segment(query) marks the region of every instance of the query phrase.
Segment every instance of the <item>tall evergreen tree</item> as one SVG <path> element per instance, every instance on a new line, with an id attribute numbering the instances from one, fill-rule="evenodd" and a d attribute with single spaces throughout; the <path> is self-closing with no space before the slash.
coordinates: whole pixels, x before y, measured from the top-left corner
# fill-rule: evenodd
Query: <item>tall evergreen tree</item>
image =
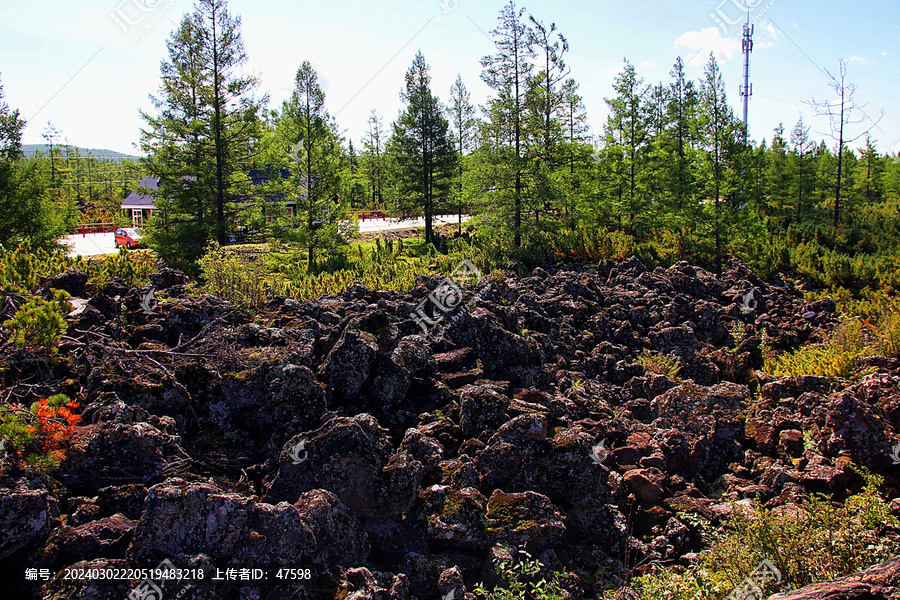
<path id="1" fill-rule="evenodd" d="M 288 198 L 293 200 L 297 209 L 296 214 L 286 220 L 291 227 L 278 229 L 281 235 L 306 247 L 308 252 L 308 269 L 314 272 L 317 251 L 332 251 L 339 245 L 347 243 L 340 225 L 346 217 L 347 203 L 340 199 L 340 162 L 341 152 L 340 139 L 335 122 L 325 107 L 325 95 L 319 83 L 318 75 L 308 60 L 304 60 L 295 76 L 295 86 L 290 98 L 283 103 L 282 113 L 277 126 L 285 143 L 285 155 L 290 157 L 291 172 Z"/>
<path id="2" fill-rule="evenodd" d="M 694 178 L 691 166 L 696 127 L 696 114 L 699 100 L 697 91 L 693 81 L 687 79 L 682 58 L 678 57 L 670 73 L 672 79 L 669 86 L 667 111 L 669 124 L 668 137 L 674 158 L 670 163 L 666 179 L 677 210 L 682 211 L 688 206 L 687 201 L 694 189 Z"/>
<path id="3" fill-rule="evenodd" d="M 796 218 L 799 223 L 802 219 L 804 198 L 809 198 L 809 194 L 813 184 L 814 168 L 813 164 L 815 144 L 810 139 L 810 128 L 804 124 L 802 113 L 790 134 L 791 151 L 789 161 L 792 177 L 792 187 L 796 197 Z"/>
<path id="4" fill-rule="evenodd" d="M 569 78 L 563 85 L 560 92 L 562 99 L 557 118 L 562 130 L 564 153 L 564 163 L 558 173 L 561 183 L 561 193 L 563 201 L 562 211 L 565 223 L 570 230 L 574 230 L 578 210 L 584 205 L 588 192 L 588 184 L 593 163 L 592 159 L 593 149 L 589 135 L 590 130 L 587 119 L 587 114 L 583 99 L 578 92 L 579 85 L 574 78 Z"/>
<path id="5" fill-rule="evenodd" d="M 626 229 L 634 233 L 638 219 L 648 209 L 648 201 L 645 184 L 644 169 L 646 165 L 649 136 L 645 111 L 645 102 L 647 88 L 631 63 L 626 58 L 624 68 L 614 81 L 613 87 L 616 93 L 614 97 L 605 99 L 610 112 L 605 129 L 607 148 L 616 150 L 607 154 L 610 159 L 621 162 L 616 170 L 619 180 L 616 186 L 616 194 L 619 200 L 616 213 L 627 215 L 628 219 Z"/>
<path id="6" fill-rule="evenodd" d="M 471 96 L 462 80 L 460 73 L 450 88 L 450 103 L 448 107 L 448 112 L 454 145 L 458 155 L 458 174 L 454 191 L 458 210 L 458 221 L 459 233 L 461 233 L 463 198 L 464 157 L 475 147 L 477 127 L 475 109 L 471 102 Z"/>
<path id="7" fill-rule="evenodd" d="M 782 214 L 788 201 L 789 174 L 788 167 L 788 146 L 784 136 L 784 129 L 783 124 L 779 124 L 774 131 L 771 146 L 767 154 L 766 185 L 766 195 L 769 205 L 776 209 L 777 214 Z"/>
<path id="8" fill-rule="evenodd" d="M 383 205 L 387 173 L 386 162 L 384 154 L 387 138 L 381 116 L 374 108 L 367 120 L 368 129 L 362 140 L 364 151 L 364 163 L 369 182 L 369 188 L 371 195 L 371 203 L 373 207 Z"/>
<path id="9" fill-rule="evenodd" d="M 698 132 L 703 150 L 705 179 L 707 199 L 713 199 L 713 230 L 715 246 L 716 271 L 721 271 L 723 252 L 722 230 L 723 224 L 723 196 L 730 193 L 728 172 L 738 140 L 736 120 L 726 98 L 725 86 L 721 71 L 714 55 L 710 53 L 709 60 L 706 64 L 699 94 L 700 114 L 698 121 Z"/>
<path id="10" fill-rule="evenodd" d="M 856 166 L 855 175 L 855 184 L 857 193 L 869 204 L 880 201 L 882 197 L 881 177 L 883 169 L 883 164 L 871 135 L 867 135 L 865 146 L 857 150 L 859 154 L 859 159 Z"/>
<path id="11" fill-rule="evenodd" d="M 389 143 L 392 155 L 397 162 L 399 191 L 398 204 L 401 212 L 423 212 L 425 219 L 425 243 L 433 243 L 433 218 L 436 201 L 446 197 L 456 169 L 456 157 L 448 133 L 449 126 L 438 98 L 433 95 L 430 86 L 431 79 L 430 70 L 421 51 L 419 51 L 407 73 L 405 90 L 401 92 L 401 98 L 407 106 L 393 125 L 393 134 Z"/>
<path id="12" fill-rule="evenodd" d="M 157 114 L 140 113 L 148 125 L 142 131 L 141 144 L 148 157 L 144 162 L 145 169 L 161 183 L 155 197 L 160 218 L 151 224 L 149 241 L 163 256 L 185 266 L 196 258 L 207 240 L 215 239 L 224 244 L 227 232 L 233 225 L 239 197 L 246 198 L 249 193 L 247 172 L 261 136 L 260 108 L 266 100 L 254 98 L 253 93 L 258 85 L 257 79 L 240 72 L 247 59 L 240 33 L 241 18 L 228 14 L 226 0 L 197 0 L 194 11 L 184 17 L 167 42 L 168 60 L 161 64 L 160 96 L 150 96 Z"/>
<path id="13" fill-rule="evenodd" d="M 342 177 L 341 175 L 343 193 L 341 197 L 345 196 L 349 203 L 349 208 L 362 208 L 366 200 L 366 185 L 363 174 L 361 159 L 351 138 L 348 142 L 348 148 L 342 158 Z"/>
<path id="14" fill-rule="evenodd" d="M 560 192 L 554 177 L 555 171 L 564 161 L 561 124 L 557 118 L 564 101 L 560 88 L 571 71 L 563 59 L 569 48 L 568 41 L 557 29 L 555 22 L 548 26 L 530 14 L 529 19 L 532 29 L 538 69 L 534 77 L 530 79 L 526 96 L 528 105 L 526 133 L 532 140 L 527 157 L 533 182 L 533 191 L 535 219 L 544 231 L 552 230 L 559 221 L 552 219 L 541 225 L 541 215 L 551 212 L 558 203 Z"/>
<path id="15" fill-rule="evenodd" d="M 505 219 L 506 205 L 512 204 L 512 229 L 514 246 L 521 246 L 522 234 L 522 214 L 526 172 L 525 158 L 526 138 L 525 126 L 527 106 L 526 97 L 533 68 L 532 60 L 536 57 L 534 33 L 523 20 L 525 9 L 517 9 L 514 1 L 510 0 L 502 9 L 499 18 L 499 25 L 492 32 L 497 53 L 481 58 L 483 81 L 497 93 L 497 97 L 489 99 L 486 112 L 489 117 L 489 132 L 496 145 L 491 154 L 494 193 L 497 197 L 492 206 L 500 209 L 497 220 L 502 223 Z"/>
<path id="16" fill-rule="evenodd" d="M 58 246 L 58 238 L 64 233 L 68 211 L 50 198 L 46 180 L 41 176 L 38 163 L 23 160 L 21 138 L 26 122 L 21 118 L 18 110 L 10 107 L 4 100 L 4 90 L 0 83 L 0 245 L 6 248 L 14 247 L 25 240 L 29 240 L 33 248 L 52 248 Z"/>

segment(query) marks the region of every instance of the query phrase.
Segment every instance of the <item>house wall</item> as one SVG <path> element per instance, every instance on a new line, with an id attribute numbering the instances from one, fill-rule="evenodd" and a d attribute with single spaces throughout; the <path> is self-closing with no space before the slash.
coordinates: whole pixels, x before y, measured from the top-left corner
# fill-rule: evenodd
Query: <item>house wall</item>
<path id="1" fill-rule="evenodd" d="M 132 208 L 130 209 L 126 209 L 126 214 L 130 213 L 133 226 L 140 226 L 147 223 L 155 212 L 153 209 L 148 209 Z"/>

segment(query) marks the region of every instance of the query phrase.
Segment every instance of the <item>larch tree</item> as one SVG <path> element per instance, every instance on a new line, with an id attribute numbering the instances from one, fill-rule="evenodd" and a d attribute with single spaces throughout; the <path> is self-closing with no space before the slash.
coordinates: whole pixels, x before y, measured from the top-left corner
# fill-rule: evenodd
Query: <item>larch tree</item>
<path id="1" fill-rule="evenodd" d="M 281 217 L 289 224 L 288 228 L 279 228 L 280 236 L 307 247 L 308 255 L 308 271 L 314 272 L 317 251 L 332 251 L 346 242 L 342 225 L 347 215 L 347 202 L 341 200 L 339 193 L 341 183 L 340 174 L 341 142 L 334 119 L 325 107 L 325 95 L 319 83 L 318 75 L 310 62 L 305 59 L 296 72 L 294 89 L 289 99 L 284 102 L 277 126 L 285 151 L 284 156 L 289 158 L 288 169 L 291 173 L 287 195 L 297 209 L 294 215 Z"/>
<path id="2" fill-rule="evenodd" d="M 186 266 L 196 259 L 209 239 L 224 243 L 237 211 L 239 197 L 245 204 L 250 193 L 247 173 L 261 137 L 260 109 L 267 99 L 253 97 L 259 82 L 256 77 L 243 72 L 247 57 L 240 34 L 241 18 L 228 13 L 226 0 L 198 0 L 192 13 L 185 15 L 167 42 L 168 60 L 162 62 L 159 95 L 150 97 L 156 114 L 140 113 L 147 125 L 142 129 L 141 144 L 148 157 L 143 162 L 146 172 L 160 180 L 155 202 L 160 213 L 149 226 L 150 244 L 166 258 Z"/>
<path id="3" fill-rule="evenodd" d="M 491 165 L 493 172 L 493 194 L 497 197 L 492 206 L 500 209 L 495 216 L 495 221 L 504 226 L 506 221 L 506 204 L 512 204 L 512 223 L 513 243 L 518 248 L 522 242 L 522 217 L 526 170 L 525 158 L 526 140 L 527 93 L 534 66 L 532 61 L 536 57 L 534 33 L 523 20 L 525 9 L 517 9 L 514 1 L 510 0 L 500 12 L 498 27 L 491 31 L 497 52 L 481 59 L 483 81 L 497 93 L 497 97 L 490 98 L 485 111 L 489 118 L 488 127 L 490 138 L 496 145 L 490 152 Z"/>
<path id="4" fill-rule="evenodd" d="M 605 130 L 607 149 L 611 150 L 606 157 L 619 163 L 615 170 L 619 179 L 614 186 L 617 202 L 616 213 L 628 215 L 627 231 L 631 233 L 635 232 L 638 219 L 646 211 L 648 202 L 645 183 L 644 170 L 647 159 L 649 136 L 645 111 L 645 103 L 648 90 L 643 81 L 636 73 L 634 66 L 626 58 L 623 69 L 614 81 L 613 86 L 616 96 L 604 99 L 609 108 L 609 114 Z"/>
<path id="5" fill-rule="evenodd" d="M 728 169 L 738 138 L 737 122 L 727 101 L 723 76 L 714 56 L 711 52 L 705 68 L 699 94 L 699 113 L 697 122 L 698 134 L 703 157 L 702 168 L 704 172 L 706 199 L 710 199 L 710 194 L 714 203 L 712 216 L 716 266 L 717 272 L 721 271 L 723 253 L 722 228 L 723 197 L 731 191 L 729 187 Z"/>
<path id="6" fill-rule="evenodd" d="M 425 243 L 434 242 L 433 223 L 436 203 L 447 196 L 456 168 L 456 156 L 448 133 L 449 125 L 440 102 L 432 93 L 430 85 L 431 79 L 430 70 L 421 51 L 419 50 L 406 74 L 406 85 L 400 96 L 406 106 L 392 126 L 392 135 L 389 143 L 391 156 L 396 160 L 398 181 L 398 208 L 401 213 L 423 213 L 425 220 Z"/>
<path id="7" fill-rule="evenodd" d="M 796 194 L 796 219 L 799 224 L 803 214 L 803 204 L 804 198 L 808 199 L 813 183 L 814 169 L 813 165 L 815 144 L 810 140 L 810 128 L 805 124 L 801 114 L 791 132 L 790 137 L 791 151 L 788 158 L 793 182 L 792 186 Z"/>
<path id="8" fill-rule="evenodd" d="M 532 140 L 528 155 L 531 175 L 534 182 L 533 195 L 537 201 L 533 206 L 537 223 L 541 224 L 541 213 L 549 213 L 556 204 L 560 194 L 553 177 L 555 171 L 564 161 L 561 142 L 562 136 L 562 126 L 557 118 L 564 102 L 560 87 L 571 72 L 563 57 L 569 50 L 568 40 L 557 30 L 556 24 L 552 23 L 548 26 L 529 14 L 538 68 L 537 73 L 530 79 L 527 92 L 527 134 Z M 542 227 L 550 227 L 557 221 L 551 220 Z"/>
<path id="9" fill-rule="evenodd" d="M 367 121 L 367 131 L 362 140 L 363 148 L 364 166 L 369 182 L 372 206 L 378 206 L 383 204 L 387 173 L 385 153 L 385 145 L 388 138 L 384 128 L 382 118 L 376 109 L 372 109 Z"/>
<path id="10" fill-rule="evenodd" d="M 593 150 L 589 134 L 590 130 L 587 118 L 587 114 L 583 99 L 578 92 L 579 85 L 574 78 L 568 78 L 560 90 L 562 100 L 557 117 L 562 131 L 564 150 L 564 162 L 558 172 L 563 200 L 562 215 L 568 230 L 575 230 L 576 212 L 582 205 L 587 193 L 588 182 L 593 164 L 592 158 Z"/>
<path id="11" fill-rule="evenodd" d="M 687 79 L 683 59 L 678 57 L 670 72 L 671 80 L 668 90 L 668 102 L 667 106 L 668 120 L 667 138 L 674 158 L 667 170 L 666 178 L 675 209 L 680 212 L 684 211 L 694 188 L 694 179 L 691 167 L 696 128 L 695 123 L 698 105 L 698 93 L 693 81 Z"/>
<path id="12" fill-rule="evenodd" d="M 825 69 L 828 79 L 828 85 L 837 97 L 833 100 L 817 100 L 813 98 L 807 102 L 818 116 L 827 117 L 829 125 L 828 135 L 837 143 L 836 182 L 834 188 L 833 228 L 837 227 L 840 221 L 844 173 L 845 147 L 866 135 L 880 122 L 884 115 L 883 108 L 877 120 L 871 119 L 865 112 L 866 104 L 860 104 L 856 99 L 857 85 L 847 82 L 847 60 L 840 60 L 837 76 Z M 854 135 L 853 128 L 868 121 L 871 124 Z"/>
<path id="13" fill-rule="evenodd" d="M 477 125 L 475 108 L 471 101 L 471 95 L 468 91 L 459 72 L 450 90 L 450 102 L 447 110 L 450 122 L 452 138 L 458 157 L 458 171 L 454 190 L 458 212 L 458 230 L 461 234 L 464 193 L 463 182 L 465 163 L 463 157 L 473 150 L 477 141 Z"/>

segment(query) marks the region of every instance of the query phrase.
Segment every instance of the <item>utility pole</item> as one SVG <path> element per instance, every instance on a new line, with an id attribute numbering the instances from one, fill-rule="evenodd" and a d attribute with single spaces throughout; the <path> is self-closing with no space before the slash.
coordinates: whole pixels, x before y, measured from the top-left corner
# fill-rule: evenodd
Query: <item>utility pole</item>
<path id="1" fill-rule="evenodd" d="M 752 37 L 754 30 L 754 26 L 749 23 L 749 10 L 747 22 L 743 27 L 742 50 L 744 56 L 743 79 L 743 85 L 740 86 L 740 95 L 743 99 L 744 144 L 746 145 L 749 136 L 748 123 L 748 113 L 750 96 L 752 96 L 752 85 L 750 82 L 750 57 L 753 47 L 753 42 Z"/>

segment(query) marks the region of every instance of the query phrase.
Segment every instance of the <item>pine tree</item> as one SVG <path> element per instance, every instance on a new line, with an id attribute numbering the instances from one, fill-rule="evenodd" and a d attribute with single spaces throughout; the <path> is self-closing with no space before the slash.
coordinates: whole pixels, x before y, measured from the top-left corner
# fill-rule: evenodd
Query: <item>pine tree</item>
<path id="1" fill-rule="evenodd" d="M 788 168 L 787 142 L 784 138 L 784 129 L 783 124 L 779 124 L 774 131 L 770 150 L 767 154 L 766 181 L 766 197 L 769 205 L 776 209 L 777 214 L 782 214 L 788 201 L 788 179 L 789 175 Z"/>
<path id="2" fill-rule="evenodd" d="M 279 227 L 278 236 L 305 246 L 308 252 L 308 269 L 314 272 L 317 251 L 333 251 L 340 245 L 346 243 L 341 223 L 346 219 L 347 205 L 339 196 L 341 146 L 336 124 L 325 107 L 325 95 L 318 81 L 318 75 L 308 60 L 304 60 L 295 76 L 295 86 L 290 98 L 284 102 L 277 128 L 284 143 L 285 155 L 291 157 L 288 168 L 291 172 L 288 196 L 297 209 L 295 214 L 281 219 L 290 227 Z"/>
<path id="3" fill-rule="evenodd" d="M 859 157 L 855 171 L 855 184 L 857 193 L 865 199 L 867 204 L 880 201 L 882 197 L 881 177 L 883 169 L 883 165 L 871 135 L 866 135 L 866 147 L 858 149 Z"/>
<path id="4" fill-rule="evenodd" d="M 141 113 L 148 126 L 142 130 L 141 144 L 148 157 L 144 162 L 145 169 L 160 182 L 155 201 L 160 213 L 149 229 L 149 242 L 166 259 L 186 267 L 196 259 L 208 240 L 216 239 L 223 244 L 239 208 L 235 202 L 250 195 L 247 173 L 261 135 L 260 109 L 265 100 L 252 97 L 258 83 L 255 77 L 242 74 L 240 70 L 247 58 L 240 35 L 240 18 L 229 15 L 225 0 L 198 0 L 193 13 L 186 15 L 167 41 L 169 59 L 161 64 L 160 96 L 152 98 L 156 114 Z"/>
<path id="5" fill-rule="evenodd" d="M 627 230 L 634 234 L 638 219 L 649 208 L 644 175 L 647 159 L 649 135 L 645 110 L 645 100 L 647 89 L 642 78 L 637 76 L 634 66 L 626 59 L 624 68 L 614 81 L 615 97 L 605 99 L 610 111 L 605 129 L 607 148 L 613 151 L 607 155 L 620 164 L 614 169 L 617 174 L 616 193 L 619 199 L 617 212 L 628 216 Z"/>
<path id="6" fill-rule="evenodd" d="M 529 80 L 526 96 L 528 110 L 527 115 L 526 134 L 532 139 L 527 156 L 533 183 L 535 221 L 546 234 L 559 223 L 556 219 L 547 219 L 542 225 L 541 216 L 553 211 L 559 200 L 560 193 L 554 177 L 556 170 L 565 160 L 560 142 L 562 138 L 562 127 L 557 117 L 563 106 L 564 99 L 561 93 L 561 86 L 571 71 L 563 59 L 569 49 L 568 42 L 553 23 L 547 26 L 530 14 L 530 21 L 538 63 L 538 70 L 535 76 Z"/>
<path id="7" fill-rule="evenodd" d="M 458 156 L 458 173 L 454 188 L 458 213 L 458 230 L 461 235 L 463 197 L 464 157 L 474 148 L 476 141 L 477 122 L 475 115 L 475 109 L 471 102 L 471 96 L 462 80 L 459 72 L 450 90 L 450 103 L 448 107 L 448 112 L 453 140 Z"/>
<path id="8" fill-rule="evenodd" d="M 731 192 L 729 173 L 738 143 L 737 122 L 727 101 L 724 81 L 718 64 L 711 52 L 706 65 L 699 95 L 700 111 L 698 122 L 698 131 L 703 154 L 703 168 L 705 175 L 706 192 L 711 195 L 714 202 L 713 223 L 716 269 L 721 272 L 723 252 L 722 230 L 723 224 L 723 198 Z"/>
<path id="9" fill-rule="evenodd" d="M 563 214 L 565 223 L 570 231 L 574 231 L 576 220 L 580 216 L 577 211 L 583 206 L 587 198 L 590 175 L 593 165 L 593 147 L 590 140 L 586 109 L 582 98 L 578 93 L 579 86 L 575 79 L 569 78 L 563 85 L 561 91 L 562 100 L 557 117 L 562 130 L 565 162 L 558 171 L 558 176 L 561 182 L 561 193 L 563 200 Z"/>
<path id="10" fill-rule="evenodd" d="M 492 204 L 496 211 L 495 220 L 505 229 L 508 204 L 512 204 L 512 223 L 513 243 L 518 248 L 522 242 L 522 215 L 526 173 L 525 157 L 526 143 L 526 96 L 533 69 L 532 61 L 536 56 L 534 48 L 534 33 L 523 21 L 525 9 L 517 9 L 514 1 L 510 0 L 502 9 L 499 18 L 499 26 L 492 31 L 497 53 L 481 58 L 483 81 L 499 95 L 495 98 L 489 99 L 486 112 L 489 118 L 489 133 L 494 143 L 488 154 L 493 172 L 488 178 L 493 180 L 495 200 Z"/>
<path id="11" fill-rule="evenodd" d="M 812 187 L 812 179 L 814 174 L 813 155 L 815 145 L 809 137 L 810 129 L 804 122 L 801 114 L 790 135 L 791 151 L 788 158 L 791 172 L 793 178 L 792 187 L 796 195 L 796 218 L 798 223 L 802 221 L 804 197 L 809 199 L 809 194 Z"/>
<path id="12" fill-rule="evenodd" d="M 381 115 L 374 108 L 367 120 L 368 129 L 362 141 L 364 150 L 364 163 L 369 182 L 369 187 L 371 194 L 371 204 L 372 208 L 384 206 L 384 193 L 386 186 L 387 171 L 384 153 L 387 136 L 384 130 Z"/>
<path id="13" fill-rule="evenodd" d="M 18 110 L 14 110 L 5 102 L 3 88 L 0 83 L 0 247 L 13 248 L 21 242 L 28 240 L 34 249 L 39 248 L 49 249 L 58 246 L 58 238 L 64 233 L 69 212 L 63 206 L 54 203 L 49 195 L 47 182 L 41 174 L 37 162 L 23 160 L 21 138 L 26 122 L 21 118 Z"/>
<path id="14" fill-rule="evenodd" d="M 430 86 L 431 76 L 423 54 L 419 50 L 406 74 L 406 86 L 400 97 L 407 106 L 393 125 L 393 133 L 389 143 L 391 155 L 396 159 L 399 185 L 398 206 L 401 212 L 423 212 L 425 219 L 425 243 L 434 242 L 433 219 L 437 202 L 446 196 L 456 169 L 456 157 L 448 135 L 448 122 L 443 115 L 443 108 L 438 100 L 432 93 Z"/>
<path id="15" fill-rule="evenodd" d="M 669 86 L 667 107 L 669 127 L 667 135 L 674 159 L 670 164 L 666 178 L 676 211 L 682 212 L 689 207 L 688 201 L 694 191 L 694 178 L 691 166 L 693 159 L 692 153 L 695 137 L 698 102 L 698 94 L 693 81 L 687 79 L 682 58 L 678 57 L 670 73 L 672 80 Z"/>
<path id="16" fill-rule="evenodd" d="M 351 138 L 348 142 L 348 147 L 342 158 L 342 171 L 341 178 L 343 192 L 341 197 L 346 197 L 351 209 L 364 207 L 366 199 L 366 185 L 363 174 L 361 159 Z"/>

